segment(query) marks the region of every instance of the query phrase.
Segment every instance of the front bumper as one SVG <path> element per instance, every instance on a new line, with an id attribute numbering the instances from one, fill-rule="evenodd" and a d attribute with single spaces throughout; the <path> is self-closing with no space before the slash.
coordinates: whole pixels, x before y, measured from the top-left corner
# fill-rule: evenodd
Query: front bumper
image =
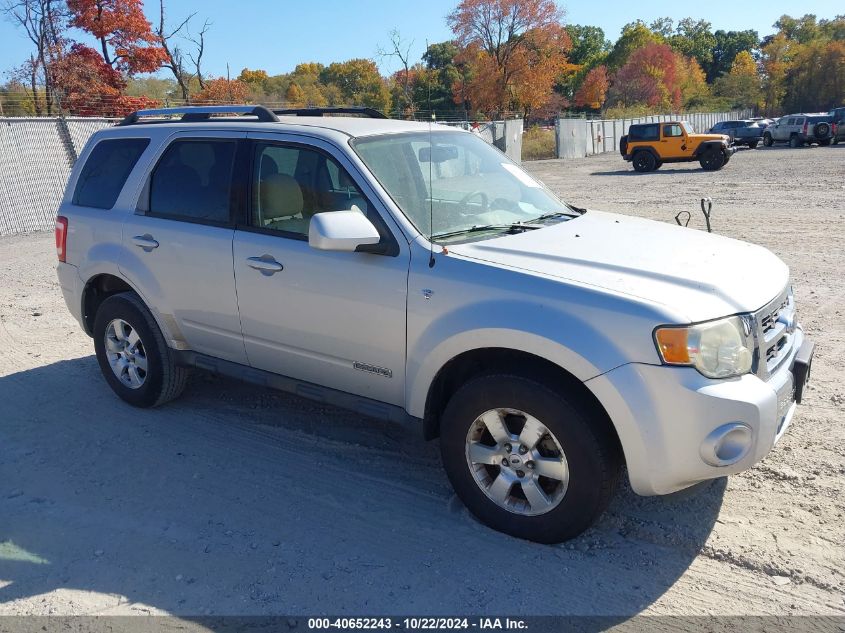
<path id="1" fill-rule="evenodd" d="M 624 451 L 632 490 L 641 495 L 667 494 L 706 480 L 733 474 L 746 470 L 766 456 L 790 425 L 796 409 L 796 379 L 806 367 L 807 376 L 813 348 L 800 329 L 796 327 L 794 345 L 790 359 L 765 381 L 752 373 L 732 379 L 715 380 L 704 377 L 693 368 L 650 365 L 633 363 L 622 366 L 585 383 L 604 406 L 616 428 Z"/>

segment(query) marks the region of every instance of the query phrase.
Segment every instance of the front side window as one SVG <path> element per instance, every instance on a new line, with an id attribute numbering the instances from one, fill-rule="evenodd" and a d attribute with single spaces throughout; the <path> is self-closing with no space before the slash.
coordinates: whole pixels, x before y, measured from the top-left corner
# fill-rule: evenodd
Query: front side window
<path id="1" fill-rule="evenodd" d="M 547 216 L 576 215 L 571 208 L 561 202 L 509 158 L 477 136 L 469 133 L 436 131 L 432 132 L 418 132 L 359 138 L 353 142 L 354 149 L 407 218 L 425 236 L 439 241 L 467 239 L 466 235 L 452 235 L 489 226 L 492 232 L 515 225 L 546 220 Z M 473 239 L 482 239 L 479 234 L 473 233 Z"/>
<path id="2" fill-rule="evenodd" d="M 307 237 L 311 218 L 317 213 L 345 210 L 356 210 L 366 215 L 378 226 L 378 219 L 365 198 L 345 169 L 332 158 L 318 151 L 301 147 L 258 143 L 254 149 L 252 182 L 251 226 L 279 231 L 294 237 Z"/>
<path id="3" fill-rule="evenodd" d="M 665 125 L 664 124 L 663 133 L 665 137 L 680 137 L 684 135 L 680 124 L 669 124 Z"/>
<path id="4" fill-rule="evenodd" d="M 199 222 L 220 223 L 230 223 L 230 191 L 236 144 L 235 140 L 205 139 L 175 140 L 163 154 L 152 175 L 150 186 L 150 200 L 149 215 Z"/>
<path id="5" fill-rule="evenodd" d="M 78 178 L 72 201 L 74 205 L 104 209 L 112 209 L 129 175 L 143 152 L 149 144 L 149 139 L 127 138 L 100 141 L 92 150 Z"/>

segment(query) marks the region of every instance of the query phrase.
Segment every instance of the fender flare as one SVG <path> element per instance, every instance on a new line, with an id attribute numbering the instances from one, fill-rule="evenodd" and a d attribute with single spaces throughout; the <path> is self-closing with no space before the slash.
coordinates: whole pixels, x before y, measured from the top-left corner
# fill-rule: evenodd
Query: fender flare
<path id="1" fill-rule="evenodd" d="M 693 154 L 693 158 L 698 158 L 706 151 L 713 148 L 717 149 L 723 153 L 726 153 L 726 149 L 724 144 L 720 141 L 704 141 L 697 147 Z"/>

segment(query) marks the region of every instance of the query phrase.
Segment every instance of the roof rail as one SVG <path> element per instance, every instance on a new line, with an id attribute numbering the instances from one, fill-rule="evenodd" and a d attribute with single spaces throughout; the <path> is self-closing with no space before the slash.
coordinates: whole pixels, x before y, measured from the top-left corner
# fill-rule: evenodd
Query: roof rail
<path id="1" fill-rule="evenodd" d="M 264 106 L 244 105 L 219 105 L 215 106 L 190 106 L 156 109 L 139 110 L 125 117 L 117 126 L 124 126 L 145 123 L 154 123 L 169 122 L 175 119 L 163 118 L 152 121 L 139 121 L 143 117 L 171 117 L 175 115 L 181 115 L 180 122 L 202 122 L 209 121 L 212 115 L 230 114 L 251 115 L 256 117 L 261 122 L 279 122 L 278 116 Z"/>
<path id="2" fill-rule="evenodd" d="M 304 108 L 278 109 L 271 110 L 274 114 L 285 116 L 309 116 L 322 117 L 328 115 L 344 114 L 359 115 L 369 118 L 382 119 L 388 119 L 386 115 L 377 109 L 366 107 L 308 107 Z"/>

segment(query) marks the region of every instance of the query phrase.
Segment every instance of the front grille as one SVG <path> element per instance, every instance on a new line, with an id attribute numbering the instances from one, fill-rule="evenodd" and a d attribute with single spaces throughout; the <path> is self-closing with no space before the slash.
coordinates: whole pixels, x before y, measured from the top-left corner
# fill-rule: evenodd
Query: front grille
<path id="1" fill-rule="evenodd" d="M 756 355 L 756 374 L 765 380 L 780 368 L 782 363 L 789 357 L 793 344 L 795 328 L 795 307 L 791 288 L 787 287 L 781 295 L 753 315 L 753 321 L 755 325 Z"/>

